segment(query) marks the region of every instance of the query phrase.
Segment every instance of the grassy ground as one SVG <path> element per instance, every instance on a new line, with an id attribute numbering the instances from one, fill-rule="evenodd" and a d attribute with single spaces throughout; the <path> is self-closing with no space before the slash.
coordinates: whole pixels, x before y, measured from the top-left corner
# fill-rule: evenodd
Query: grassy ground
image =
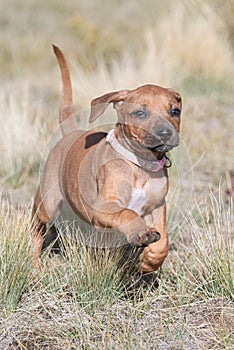
<path id="1" fill-rule="evenodd" d="M 0 13 L 1 33 L 0 73 L 2 77 L 0 95 L 0 150 L 1 154 L 0 175 L 1 202 L 0 213 L 0 349 L 213 349 L 233 349 L 233 275 L 233 206 L 226 191 L 225 170 L 234 170 L 233 105 L 233 1 L 176 1 L 143 1 L 68 1 L 0 1 L 5 10 Z M 170 233 L 170 253 L 160 273 L 133 283 L 131 266 L 118 267 L 118 252 L 114 256 L 105 251 L 97 257 L 70 239 L 63 241 L 63 255 L 51 258 L 47 252 L 43 258 L 42 270 L 36 275 L 32 268 L 29 251 L 30 233 L 33 229 L 30 223 L 30 205 L 38 180 L 38 174 L 49 144 L 59 136 L 57 119 L 60 94 L 60 79 L 57 64 L 50 48 L 51 42 L 59 45 L 65 53 L 71 67 L 73 81 L 75 110 L 79 127 L 88 127 L 87 118 L 91 99 L 105 92 L 125 88 L 132 88 L 142 83 L 154 83 L 175 88 L 182 94 L 184 106 L 180 147 L 172 152 L 173 166 L 170 171 L 171 184 L 168 199 L 168 225 Z M 114 120 L 114 114 L 110 108 L 98 123 L 103 124 Z"/>

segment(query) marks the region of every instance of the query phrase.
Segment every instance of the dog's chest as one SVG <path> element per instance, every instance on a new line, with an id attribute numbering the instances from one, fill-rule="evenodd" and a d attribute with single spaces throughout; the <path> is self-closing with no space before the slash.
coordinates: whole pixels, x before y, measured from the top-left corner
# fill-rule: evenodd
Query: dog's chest
<path id="1" fill-rule="evenodd" d="M 160 178 L 150 178 L 152 177 L 147 178 L 147 181 L 137 181 L 134 188 L 132 189 L 132 193 L 131 198 L 127 206 L 128 209 L 132 210 L 141 216 L 149 213 L 156 208 L 162 205 L 163 202 L 167 193 L 167 178 L 164 176 Z"/>

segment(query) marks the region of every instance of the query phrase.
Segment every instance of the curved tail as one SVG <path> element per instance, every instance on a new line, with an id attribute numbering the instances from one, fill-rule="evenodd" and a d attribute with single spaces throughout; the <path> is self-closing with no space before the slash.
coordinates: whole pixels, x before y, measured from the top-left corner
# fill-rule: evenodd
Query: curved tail
<path id="1" fill-rule="evenodd" d="M 77 127 L 75 119 L 73 115 L 72 106 L 72 86 L 71 82 L 69 69 L 65 58 L 62 52 L 57 46 L 53 45 L 53 49 L 58 61 L 61 73 L 62 81 L 62 98 L 60 108 L 59 117 L 59 121 L 62 134 L 62 135 L 66 135 L 73 131 L 77 129 Z"/>

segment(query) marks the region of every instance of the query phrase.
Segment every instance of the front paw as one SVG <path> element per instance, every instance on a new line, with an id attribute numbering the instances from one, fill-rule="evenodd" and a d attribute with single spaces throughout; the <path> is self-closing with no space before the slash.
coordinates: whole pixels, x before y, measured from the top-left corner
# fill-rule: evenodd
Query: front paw
<path id="1" fill-rule="evenodd" d="M 130 243 L 131 243 L 132 246 L 139 247 L 143 247 L 147 246 L 152 243 L 157 242 L 160 238 L 161 237 L 160 233 L 155 230 L 155 228 L 150 228 L 145 232 L 141 233 L 134 236 Z"/>

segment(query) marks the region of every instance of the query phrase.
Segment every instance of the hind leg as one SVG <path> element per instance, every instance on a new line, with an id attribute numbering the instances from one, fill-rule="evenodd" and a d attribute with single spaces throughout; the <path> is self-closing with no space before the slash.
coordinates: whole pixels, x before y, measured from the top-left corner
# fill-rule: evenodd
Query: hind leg
<path id="1" fill-rule="evenodd" d="M 36 267 L 40 266 L 40 255 L 44 245 L 44 242 L 46 239 L 47 224 L 54 220 L 58 214 L 61 208 L 62 200 L 60 196 L 50 201 L 48 197 L 43 199 L 42 200 L 40 185 L 35 196 L 32 210 L 33 232 L 31 241 L 31 245 L 33 258 L 33 265 Z"/>
<path id="2" fill-rule="evenodd" d="M 42 237 L 44 238 L 42 247 L 42 251 L 50 247 L 51 251 L 51 253 L 56 253 L 60 251 L 60 246 L 58 240 L 58 233 L 55 225 L 54 224 L 48 228 L 45 235 Z"/>

